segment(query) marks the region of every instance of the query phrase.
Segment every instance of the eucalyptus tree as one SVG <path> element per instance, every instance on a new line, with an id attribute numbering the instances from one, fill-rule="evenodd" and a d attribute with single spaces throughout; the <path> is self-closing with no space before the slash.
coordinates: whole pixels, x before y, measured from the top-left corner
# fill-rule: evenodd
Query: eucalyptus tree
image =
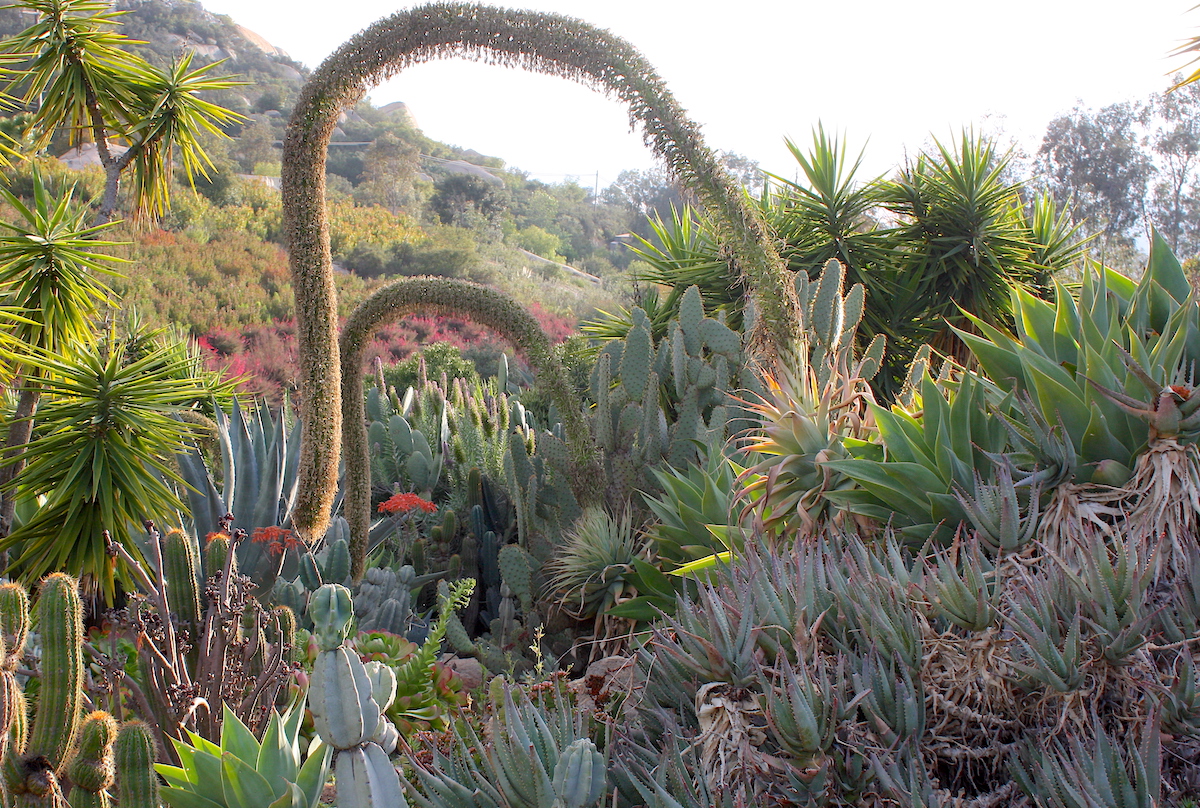
<path id="1" fill-rule="evenodd" d="M 1106 250 L 1131 243 L 1134 229 L 1143 218 L 1143 206 L 1154 171 L 1153 161 L 1143 145 L 1138 106 L 1128 101 L 1107 106 L 1097 111 L 1078 106 L 1069 113 L 1056 117 L 1047 127 L 1035 161 L 1036 182 L 1045 190 L 1068 205 L 1074 222 L 1083 226 L 1090 232 L 1102 234 L 1100 247 Z"/>
<path id="2" fill-rule="evenodd" d="M 1147 140 L 1155 165 L 1147 213 L 1154 226 L 1181 259 L 1191 258 L 1200 252 L 1200 224 L 1197 220 L 1200 213 L 1200 85 L 1190 84 L 1174 90 L 1151 96 L 1142 109 L 1143 123 L 1147 130 Z"/>

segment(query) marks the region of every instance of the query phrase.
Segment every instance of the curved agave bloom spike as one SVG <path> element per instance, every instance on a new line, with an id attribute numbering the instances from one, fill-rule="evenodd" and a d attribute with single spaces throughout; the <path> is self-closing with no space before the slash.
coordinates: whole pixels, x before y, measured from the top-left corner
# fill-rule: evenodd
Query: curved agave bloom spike
<path id="1" fill-rule="evenodd" d="M 337 361 L 336 305 L 325 203 L 324 168 L 328 143 L 341 110 L 361 99 L 369 87 L 416 63 L 453 56 L 479 59 L 575 80 L 617 96 L 629 106 L 631 118 L 643 126 L 646 142 L 680 180 L 694 192 L 713 217 L 720 239 L 753 295 L 757 313 L 752 350 L 763 364 L 773 365 L 780 348 L 798 336 L 798 305 L 785 267 L 757 210 L 748 202 L 646 60 L 626 42 L 606 32 L 568 17 L 466 4 L 433 4 L 397 13 L 372 25 L 343 45 L 316 70 L 297 103 L 284 142 L 282 181 L 284 216 L 297 304 L 298 341 L 301 358 L 302 419 L 305 425 L 295 526 L 308 541 L 319 537 L 325 529 L 336 484 L 340 426 L 339 367 Z"/>
<path id="2" fill-rule="evenodd" d="M 415 312 L 465 315 L 497 332 L 525 354 L 560 412 L 573 455 L 576 496 L 595 499 L 596 491 L 595 447 L 582 410 L 565 371 L 540 324 L 517 301 L 505 293 L 470 282 L 436 277 L 402 279 L 375 293 L 356 308 L 344 326 L 341 337 L 342 438 L 345 451 L 346 516 L 350 524 L 353 576 L 357 580 L 364 570 L 370 519 L 371 478 L 363 390 L 363 352 L 378 327 Z"/>

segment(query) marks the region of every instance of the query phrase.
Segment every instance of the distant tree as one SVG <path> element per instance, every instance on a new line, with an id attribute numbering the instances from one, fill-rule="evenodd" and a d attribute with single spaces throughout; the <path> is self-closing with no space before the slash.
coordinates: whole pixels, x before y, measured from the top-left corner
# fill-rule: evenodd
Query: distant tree
<path id="1" fill-rule="evenodd" d="M 1149 131 L 1148 141 L 1156 166 L 1147 211 L 1150 221 L 1182 259 L 1200 254 L 1200 85 L 1190 84 L 1176 90 L 1154 95 L 1143 107 L 1143 120 Z M 1176 76 L 1176 82 L 1182 81 L 1182 77 Z"/>
<path id="2" fill-rule="evenodd" d="M 524 198 L 519 198 L 515 213 L 523 225 L 545 228 L 553 228 L 560 212 L 560 203 L 553 189 L 540 183 L 536 183 L 532 192 L 524 194 Z"/>
<path id="3" fill-rule="evenodd" d="M 673 210 L 681 209 L 690 200 L 682 187 L 665 171 L 656 168 L 647 170 L 625 170 L 619 174 L 617 180 L 602 192 L 601 201 L 611 205 L 622 206 L 640 216 L 631 230 L 643 237 L 650 236 L 652 231 L 650 224 L 651 219 L 670 220 Z"/>
<path id="4" fill-rule="evenodd" d="M 285 106 L 281 93 L 278 88 L 267 88 L 258 98 L 253 107 L 253 112 L 258 113 L 265 113 L 269 111 L 278 111 Z"/>
<path id="5" fill-rule="evenodd" d="M 279 162 L 281 153 L 274 145 L 279 138 L 273 127 L 271 119 L 263 115 L 253 115 L 251 120 L 241 131 L 237 139 L 235 154 L 242 173 L 254 173 L 254 167 L 261 163 Z"/>
<path id="6" fill-rule="evenodd" d="M 454 173 L 446 175 L 435 182 L 434 192 L 429 201 L 430 209 L 442 223 L 457 226 L 471 226 L 481 216 L 486 220 L 491 220 L 506 208 L 505 189 L 495 187 L 478 176 Z"/>
<path id="7" fill-rule="evenodd" d="M 563 246 L 560 237 L 536 225 L 532 225 L 519 231 L 515 235 L 515 243 L 521 248 L 547 259 L 555 259 Z"/>
<path id="8" fill-rule="evenodd" d="M 759 197 L 764 187 L 765 175 L 758 162 L 736 152 L 723 152 L 720 158 L 720 162 L 729 173 L 744 186 L 752 196 Z"/>
<path id="9" fill-rule="evenodd" d="M 383 132 L 363 155 L 363 169 L 355 195 L 357 201 L 361 204 L 377 204 L 395 213 L 410 207 L 417 199 L 414 183 L 419 165 L 420 153 L 417 146 L 403 140 L 389 132 Z"/>
<path id="10" fill-rule="evenodd" d="M 1036 181 L 1056 199 L 1069 204 L 1074 222 L 1103 237 L 1101 248 L 1130 244 L 1133 229 L 1143 217 L 1143 205 L 1154 166 L 1141 141 L 1138 126 L 1138 109 L 1133 103 L 1124 102 L 1105 107 L 1096 112 L 1078 106 L 1068 114 L 1057 117 L 1049 124 L 1035 161 Z"/>

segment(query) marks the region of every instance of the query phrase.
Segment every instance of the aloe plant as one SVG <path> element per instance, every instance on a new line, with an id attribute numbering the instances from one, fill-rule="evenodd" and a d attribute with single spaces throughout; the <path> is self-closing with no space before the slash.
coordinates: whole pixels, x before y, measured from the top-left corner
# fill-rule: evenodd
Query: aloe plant
<path id="1" fill-rule="evenodd" d="M 874 405 L 870 408 L 879 431 L 879 444 L 863 441 L 847 444 L 851 458 L 826 462 L 826 467 L 854 481 L 858 487 L 829 490 L 824 495 L 831 502 L 854 513 L 892 525 L 919 544 L 933 534 L 945 540 L 969 517 L 955 491 L 975 492 L 980 471 L 993 466 L 989 456 L 1004 453 L 1010 442 L 1003 420 L 993 414 L 1011 409 L 1011 398 L 986 379 L 971 373 L 963 373 L 956 382 L 940 384 L 925 372 L 919 383 L 919 396 L 911 408 L 897 404 L 889 409 Z"/>
<path id="2" fill-rule="evenodd" d="M 415 804 L 424 808 L 593 808 L 611 790 L 607 780 L 607 757 L 588 734 L 588 728 L 581 714 L 574 709 L 561 685 L 535 701 L 505 684 L 492 695 L 493 714 L 489 742 L 485 744 L 472 729 L 458 723 L 453 747 L 448 755 L 436 748 L 432 765 L 411 757 L 418 786 L 408 785 Z M 477 759 L 470 747 L 483 750 Z"/>
<path id="3" fill-rule="evenodd" d="M 875 430 L 868 406 L 874 399 L 868 384 L 882 366 L 887 339 L 878 334 L 860 356 L 856 343 L 865 304 L 865 286 L 856 284 L 843 294 L 846 268 L 835 259 L 828 260 L 817 282 L 810 283 L 807 274 L 797 274 L 796 281 L 808 339 L 795 347 L 777 374 L 765 378 L 765 390 L 751 407 L 760 420 L 762 434 L 752 434 L 745 441 L 749 468 L 740 475 L 738 497 L 746 501 L 742 516 L 754 511 L 757 526 L 770 532 L 799 530 L 801 535 L 815 535 L 832 515 L 827 491 L 855 487 L 852 479 L 833 470 L 830 461 L 848 458 L 847 444 L 871 437 Z"/>
<path id="4" fill-rule="evenodd" d="M 327 743 L 310 748 L 306 758 L 302 759 L 300 739 L 305 704 L 303 699 L 281 714 L 272 710 L 261 741 L 226 706 L 219 743 L 214 743 L 193 732 L 187 732 L 189 741 L 170 738 L 182 765 L 157 764 L 155 768 L 168 784 L 160 793 L 170 808 L 316 808 L 329 773 L 333 750 Z"/>
<path id="5" fill-rule="evenodd" d="M 1086 742 L 1076 737 L 1066 743 L 1056 742 L 1049 749 L 1027 750 L 1022 759 L 1014 760 L 1012 770 L 1017 783 L 1039 808 L 1092 808 L 1097 805 L 1115 808 L 1154 808 L 1162 804 L 1162 744 L 1157 720 L 1153 714 L 1141 729 L 1142 742 L 1125 744 L 1112 740 L 1097 717 L 1091 727 L 1091 739 Z"/>
<path id="6" fill-rule="evenodd" d="M 978 320 L 973 322 L 978 334 L 958 331 L 989 378 L 1024 392 L 1047 424 L 1061 424 L 1074 456 L 1075 482 L 1087 482 L 1106 470 L 1106 460 L 1131 471 L 1136 457 L 1145 449 L 1155 427 L 1155 413 L 1163 392 L 1174 395 L 1189 413 L 1196 407 L 1190 400 L 1189 368 L 1200 359 L 1200 312 L 1185 274 L 1162 238 L 1155 233 L 1145 274 L 1136 283 L 1103 267 L 1085 272 L 1077 299 L 1057 284 L 1053 303 L 1016 289 L 1011 292 L 1017 330 L 1012 334 Z M 1183 425 L 1174 432 L 1184 441 L 1194 442 L 1196 436 Z M 1123 482 L 1110 476 L 1104 482 Z"/>
<path id="7" fill-rule="evenodd" d="M 682 468 L 667 467 L 650 469 L 663 492 L 657 496 L 644 495 L 645 501 L 657 519 L 647 530 L 657 557 L 669 565 L 683 564 L 740 546 L 741 539 L 735 500 L 736 481 L 742 469 L 716 448 L 709 451 L 703 464 L 689 464 Z"/>

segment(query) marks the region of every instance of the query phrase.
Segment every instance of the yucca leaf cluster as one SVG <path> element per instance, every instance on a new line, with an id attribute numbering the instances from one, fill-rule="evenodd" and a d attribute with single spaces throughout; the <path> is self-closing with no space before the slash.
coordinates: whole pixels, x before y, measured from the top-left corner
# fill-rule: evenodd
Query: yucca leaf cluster
<path id="1" fill-rule="evenodd" d="M 36 414 L 42 431 L 16 457 L 28 464 L 11 486 L 27 497 L 47 496 L 47 502 L 3 541 L 3 548 L 16 550 L 10 569 L 29 581 L 59 569 L 81 575 L 111 603 L 118 575 L 130 580 L 110 562 L 104 538 L 106 530 L 137 559 L 142 553 L 132 533 L 145 518 L 166 519 L 182 506 L 169 482 L 182 483 L 169 458 L 186 449 L 195 427 L 174 417 L 205 396 L 205 389 L 188 375 L 191 360 L 165 345 L 156 346 L 134 361 L 127 361 L 120 339 L 111 337 L 79 346 L 67 357 L 29 348 L 28 361 L 40 367 L 42 402 Z"/>

